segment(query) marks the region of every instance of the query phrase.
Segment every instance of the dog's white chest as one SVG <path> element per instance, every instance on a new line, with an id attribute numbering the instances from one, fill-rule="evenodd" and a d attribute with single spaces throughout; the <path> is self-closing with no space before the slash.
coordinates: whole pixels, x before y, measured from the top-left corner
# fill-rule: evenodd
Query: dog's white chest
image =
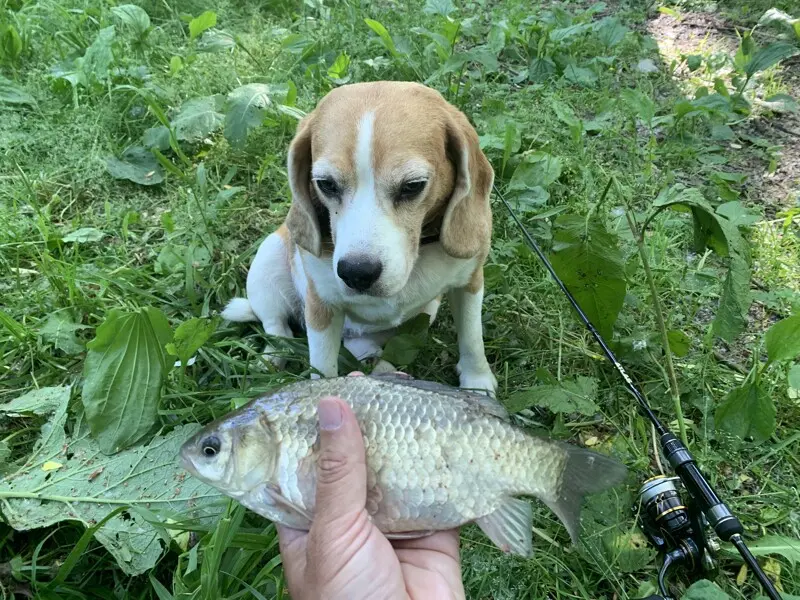
<path id="1" fill-rule="evenodd" d="M 446 254 L 439 243 L 423 246 L 406 284 L 398 293 L 390 297 L 379 297 L 355 293 L 347 288 L 334 272 L 331 260 L 321 259 L 308 254 L 301 258 L 301 250 L 296 251 L 294 259 L 294 279 L 298 292 L 305 301 L 308 295 L 309 279 L 313 282 L 315 292 L 324 303 L 343 310 L 347 318 L 347 328 L 365 332 L 382 330 L 398 326 L 419 313 L 432 300 L 453 288 L 466 285 L 477 266 L 477 259 L 457 259 Z"/>

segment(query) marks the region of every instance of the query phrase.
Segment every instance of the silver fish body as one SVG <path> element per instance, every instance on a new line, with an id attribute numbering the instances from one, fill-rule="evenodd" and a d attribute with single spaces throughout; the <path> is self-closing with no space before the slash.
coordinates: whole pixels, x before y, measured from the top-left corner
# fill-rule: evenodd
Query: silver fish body
<path id="1" fill-rule="evenodd" d="M 531 552 L 532 513 L 530 504 L 518 496 L 534 496 L 548 505 L 565 524 L 573 541 L 577 541 L 582 497 L 620 483 L 627 472 L 620 463 L 608 457 L 570 445 L 537 438 L 514 426 L 500 404 L 487 397 L 439 384 L 398 376 L 326 378 L 295 383 L 254 401 L 196 433 L 181 449 L 181 458 L 187 470 L 255 512 L 275 522 L 294 528 L 308 529 L 313 521 L 318 447 L 317 403 L 325 396 L 339 396 L 351 405 L 361 427 L 366 450 L 367 488 L 366 507 L 375 525 L 390 538 L 416 537 L 475 521 L 501 549 L 528 556 Z"/>

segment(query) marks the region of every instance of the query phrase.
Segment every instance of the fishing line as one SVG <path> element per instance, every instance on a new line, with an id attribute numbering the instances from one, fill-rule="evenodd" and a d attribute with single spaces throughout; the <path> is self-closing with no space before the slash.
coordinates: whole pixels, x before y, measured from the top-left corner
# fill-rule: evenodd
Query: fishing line
<path id="1" fill-rule="evenodd" d="M 645 481 L 639 492 L 640 505 L 637 510 L 640 516 L 640 525 L 650 541 L 665 557 L 658 579 L 661 596 L 650 596 L 648 600 L 671 600 L 665 581 L 668 568 L 681 563 L 692 572 L 713 570 L 718 545 L 705 531 L 709 525 L 719 539 L 733 544 L 746 564 L 754 573 L 770 600 L 781 600 L 781 596 L 745 543 L 743 537 L 744 529 L 740 521 L 720 498 L 696 464 L 695 460 L 683 443 L 661 422 L 633 381 L 559 276 L 538 244 L 518 217 L 504 195 L 495 184 L 494 192 L 504 205 L 529 246 L 539 259 L 568 300 L 583 324 L 592 335 L 623 381 L 627 389 L 636 399 L 642 412 L 652 424 L 658 434 L 662 453 L 678 476 L 670 478 L 661 475 Z M 674 482 L 680 480 L 691 500 L 684 506 Z"/>

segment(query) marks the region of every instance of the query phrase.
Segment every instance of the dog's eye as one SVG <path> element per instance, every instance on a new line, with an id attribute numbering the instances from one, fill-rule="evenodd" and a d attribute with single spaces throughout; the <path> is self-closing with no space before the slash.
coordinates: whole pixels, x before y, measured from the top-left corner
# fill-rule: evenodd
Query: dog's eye
<path id="1" fill-rule="evenodd" d="M 340 190 L 337 184 L 334 180 L 325 178 L 327 179 L 315 179 L 314 181 L 317 187 L 322 194 L 329 197 L 335 197 L 339 195 Z"/>
<path id="2" fill-rule="evenodd" d="M 427 183 L 427 180 L 415 180 L 413 181 L 407 181 L 401 185 L 398 191 L 398 200 L 402 201 L 412 199 L 418 196 L 424 189 Z"/>

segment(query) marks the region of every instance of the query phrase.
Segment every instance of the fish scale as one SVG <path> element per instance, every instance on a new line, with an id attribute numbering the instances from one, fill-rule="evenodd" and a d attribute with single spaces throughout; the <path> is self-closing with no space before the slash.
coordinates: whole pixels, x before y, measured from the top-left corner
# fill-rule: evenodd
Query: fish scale
<path id="1" fill-rule="evenodd" d="M 185 443 L 180 453 L 184 464 L 190 472 L 268 519 L 296 528 L 309 529 L 315 511 L 316 463 L 319 453 L 316 405 L 325 396 L 339 396 L 351 405 L 359 423 L 365 443 L 367 474 L 367 509 L 375 525 L 389 537 L 416 537 L 474 521 L 503 550 L 527 556 L 531 553 L 532 510 L 530 504 L 519 496 L 534 496 L 549 506 L 564 523 L 573 541 L 577 540 L 580 508 L 583 497 L 621 482 L 627 472 L 620 463 L 606 456 L 574 446 L 538 438 L 513 425 L 501 405 L 488 397 L 426 381 L 386 375 L 365 377 L 341 377 L 297 382 L 257 399 L 237 411 L 207 426 Z"/>

